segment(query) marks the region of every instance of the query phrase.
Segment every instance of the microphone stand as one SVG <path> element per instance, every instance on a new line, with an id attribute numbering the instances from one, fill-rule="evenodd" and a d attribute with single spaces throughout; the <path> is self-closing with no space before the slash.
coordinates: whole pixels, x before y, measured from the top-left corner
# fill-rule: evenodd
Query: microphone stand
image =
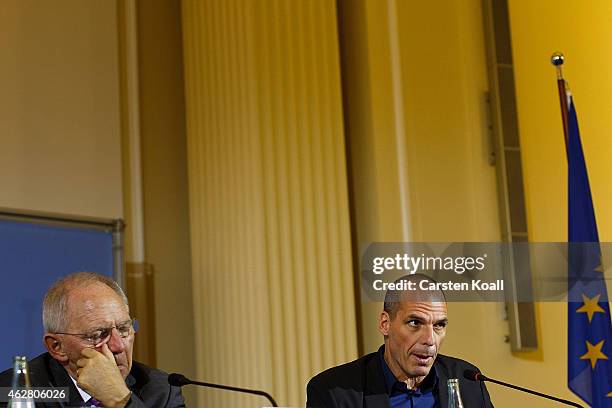
<path id="1" fill-rule="evenodd" d="M 178 374 L 169 374 L 169 383 L 172 385 L 181 386 L 191 384 L 206 387 L 239 392 L 252 394 L 262 396 L 268 399 L 268 400 L 272 405 L 272 407 L 278 407 L 278 405 L 271 395 L 264 391 L 248 389 L 237 387 L 218 384 L 204 382 L 194 381 L 187 378 L 182 375 Z"/>
<path id="2" fill-rule="evenodd" d="M 472 372 L 467 372 L 472 370 L 466 370 L 464 377 L 471 380 L 476 381 L 487 381 L 513 389 L 531 394 L 548 399 L 561 403 L 575 407 L 580 408 L 584 408 L 584 407 L 574 402 L 563 399 L 549 395 L 533 390 L 511 384 L 490 378 L 486 377 L 482 373 Z"/>

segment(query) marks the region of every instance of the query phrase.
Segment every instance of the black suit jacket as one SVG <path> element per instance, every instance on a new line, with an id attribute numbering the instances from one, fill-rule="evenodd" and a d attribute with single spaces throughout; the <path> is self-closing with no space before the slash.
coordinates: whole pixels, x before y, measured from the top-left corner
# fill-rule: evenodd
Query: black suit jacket
<path id="1" fill-rule="evenodd" d="M 185 407 L 184 400 L 179 387 L 170 386 L 167 380 L 168 374 L 134 361 L 130 372 L 125 380 L 128 387 L 133 393 L 127 406 L 135 408 L 149 407 L 164 408 Z M 36 407 L 52 408 L 73 407 L 83 406 L 84 402 L 65 369 L 54 359 L 47 352 L 28 362 L 30 380 L 32 387 L 69 387 L 69 402 L 58 403 L 54 402 L 37 403 Z M 0 373 L 0 387 L 10 387 L 12 379 L 12 369 Z"/>
<path id="2" fill-rule="evenodd" d="M 311 379 L 307 386 L 307 407 L 330 408 L 390 408 L 390 402 L 386 387 L 379 354 L 384 346 L 377 352 L 369 354 L 346 364 L 331 368 L 319 374 Z M 438 388 L 434 391 L 438 396 L 440 407 L 445 408 L 448 403 L 447 379 L 452 378 L 459 379 L 461 393 L 464 406 L 471 408 L 493 408 L 487 389 L 484 384 L 464 379 L 463 372 L 467 369 L 478 370 L 475 366 L 463 360 L 443 355 L 438 355 L 434 363 L 438 377 Z"/>

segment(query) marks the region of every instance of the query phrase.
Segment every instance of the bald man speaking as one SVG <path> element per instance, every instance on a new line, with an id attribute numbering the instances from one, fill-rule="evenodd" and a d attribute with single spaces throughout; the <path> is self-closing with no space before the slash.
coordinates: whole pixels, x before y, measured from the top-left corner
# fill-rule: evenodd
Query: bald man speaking
<path id="1" fill-rule="evenodd" d="M 463 360 L 439 354 L 439 350 L 446 334 L 448 322 L 447 307 L 444 295 L 440 290 L 420 290 L 420 281 L 435 282 L 424 274 L 413 274 L 397 279 L 395 283 L 414 282 L 417 290 L 388 290 L 385 296 L 384 307 L 380 314 L 378 328 L 384 339 L 384 343 L 377 352 L 369 354 L 349 363 L 328 369 L 311 379 L 307 387 L 307 407 L 332 408 L 348 407 L 357 408 L 446 408 L 448 403 L 447 379 L 458 378 L 465 407 L 493 407 L 484 384 L 463 380 L 463 372 L 468 369 L 479 371 L 475 366 Z"/>

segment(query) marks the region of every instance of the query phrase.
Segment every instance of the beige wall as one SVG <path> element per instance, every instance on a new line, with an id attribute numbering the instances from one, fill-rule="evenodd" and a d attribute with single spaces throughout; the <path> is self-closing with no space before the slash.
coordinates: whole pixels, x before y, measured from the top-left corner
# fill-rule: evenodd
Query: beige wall
<path id="1" fill-rule="evenodd" d="M 121 217 L 123 213 L 122 204 L 117 22 L 115 1 L 102 0 L 83 1 L 77 0 L 40 1 L 27 0 L 7 0 L 2 2 L 0 48 L 0 182 L 0 206 L 5 207 L 101 217 Z"/>

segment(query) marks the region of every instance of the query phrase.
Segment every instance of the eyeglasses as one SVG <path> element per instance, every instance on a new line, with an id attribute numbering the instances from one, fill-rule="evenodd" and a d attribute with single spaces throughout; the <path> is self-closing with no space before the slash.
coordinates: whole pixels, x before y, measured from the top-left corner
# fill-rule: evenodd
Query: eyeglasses
<path id="1" fill-rule="evenodd" d="M 134 318 L 133 318 L 110 327 L 102 328 L 98 328 L 88 333 L 81 334 L 77 333 L 55 332 L 54 334 L 70 335 L 79 337 L 95 348 L 108 340 L 111 336 L 113 329 L 116 329 L 121 338 L 127 338 L 132 334 L 137 332 L 138 328 L 138 321 Z"/>

